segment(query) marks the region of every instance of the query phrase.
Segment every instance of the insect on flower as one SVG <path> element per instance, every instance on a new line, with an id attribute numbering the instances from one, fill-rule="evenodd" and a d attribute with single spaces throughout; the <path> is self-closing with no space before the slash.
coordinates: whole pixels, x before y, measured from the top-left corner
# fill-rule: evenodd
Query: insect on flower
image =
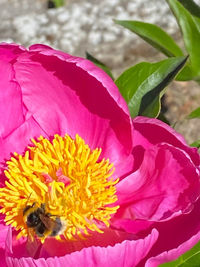
<path id="1" fill-rule="evenodd" d="M 23 212 L 23 216 L 24 220 L 25 221 L 28 228 L 32 228 L 37 236 L 41 238 L 49 236 L 56 236 L 60 234 L 64 229 L 64 225 L 59 217 L 46 212 L 45 208 L 45 204 L 43 203 L 39 206 L 35 201 L 32 205 L 28 205 L 24 208 Z"/>

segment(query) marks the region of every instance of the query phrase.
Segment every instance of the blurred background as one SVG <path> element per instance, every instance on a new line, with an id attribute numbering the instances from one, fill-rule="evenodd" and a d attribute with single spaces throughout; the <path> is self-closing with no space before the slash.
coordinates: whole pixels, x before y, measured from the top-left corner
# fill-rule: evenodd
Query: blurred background
<path id="1" fill-rule="evenodd" d="M 43 43 L 77 56 L 85 57 L 85 52 L 87 51 L 110 67 L 115 77 L 116 77 L 128 67 L 142 61 L 154 62 L 166 58 L 137 36 L 118 25 L 114 24 L 113 19 L 135 20 L 139 20 L 159 25 L 165 30 L 183 47 L 180 31 L 173 16 L 165 0 L 90 0 L 86 1 L 82 0 L 57 0 L 63 2 L 63 6 L 55 9 L 53 1 L 43 0 L 0 0 L 0 42 L 12 42 L 19 43 L 27 47 L 34 43 Z M 200 105 L 200 87 L 194 82 L 173 82 L 169 87 L 166 94 L 165 103 L 167 109 L 166 116 L 178 131 L 182 133 L 190 144 L 200 138 L 200 120 L 197 119 L 188 121 L 184 117 Z M 200 5 L 200 0 L 194 1 Z"/>

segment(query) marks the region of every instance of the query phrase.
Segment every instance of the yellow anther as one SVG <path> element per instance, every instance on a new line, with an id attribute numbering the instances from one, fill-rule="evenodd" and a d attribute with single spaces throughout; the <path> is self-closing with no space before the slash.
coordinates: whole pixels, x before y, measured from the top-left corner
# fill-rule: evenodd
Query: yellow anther
<path id="1" fill-rule="evenodd" d="M 62 235 L 67 239 L 73 240 L 80 238 L 84 239 L 88 235 L 95 231 L 102 233 L 104 228 L 109 227 L 109 223 L 111 216 L 117 211 L 118 207 L 113 205 L 117 200 L 115 184 L 119 181 L 110 177 L 114 174 L 113 164 L 104 159 L 99 160 L 101 149 L 91 150 L 81 137 L 77 135 L 74 140 L 67 135 L 63 137 L 56 134 L 51 142 L 41 136 L 36 140 L 32 139 L 33 146 L 30 146 L 23 156 L 16 153 L 7 163 L 7 169 L 5 173 L 7 180 L 4 187 L 0 188 L 0 213 L 5 214 L 5 223 L 12 225 L 15 229 L 19 231 L 18 238 L 29 235 L 33 239 L 36 234 L 34 228 L 28 229 L 26 222 L 24 218 L 23 211 L 27 206 L 31 207 L 35 205 L 39 208 L 42 204 L 47 214 L 51 214 L 51 218 L 55 218 L 59 217 L 66 226 Z M 41 243 L 45 241 L 46 236 L 41 237 Z M 61 240 L 60 236 L 56 236 L 56 239 Z"/>

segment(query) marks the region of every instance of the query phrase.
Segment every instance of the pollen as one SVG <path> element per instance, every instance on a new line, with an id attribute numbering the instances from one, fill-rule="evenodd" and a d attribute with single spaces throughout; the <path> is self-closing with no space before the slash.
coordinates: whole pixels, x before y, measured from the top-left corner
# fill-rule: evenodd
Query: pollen
<path id="1" fill-rule="evenodd" d="M 43 242 L 47 236 L 38 237 L 37 233 L 34 228 L 29 228 L 25 219 L 24 212 L 28 207 L 45 207 L 45 214 L 51 221 L 55 221 L 59 218 L 62 223 L 62 232 L 55 236 L 56 239 L 63 239 L 72 240 L 80 238 L 86 238 L 94 232 L 103 233 L 106 228 L 110 226 L 110 219 L 117 210 L 118 206 L 114 204 L 117 200 L 116 189 L 115 185 L 118 183 L 118 179 L 113 175 L 115 169 L 108 159 L 100 159 L 101 149 L 99 148 L 92 150 L 90 148 L 78 134 L 73 140 L 68 134 L 63 137 L 55 135 L 52 142 L 41 136 L 36 140 L 32 138 L 32 145 L 28 147 L 24 155 L 14 153 L 7 163 L 7 167 L 4 172 L 7 179 L 4 187 L 0 188 L 0 213 L 5 215 L 5 224 L 10 225 L 18 231 L 18 238 L 30 235 L 32 239 L 37 237 Z M 47 223 L 43 224 L 48 228 Z"/>

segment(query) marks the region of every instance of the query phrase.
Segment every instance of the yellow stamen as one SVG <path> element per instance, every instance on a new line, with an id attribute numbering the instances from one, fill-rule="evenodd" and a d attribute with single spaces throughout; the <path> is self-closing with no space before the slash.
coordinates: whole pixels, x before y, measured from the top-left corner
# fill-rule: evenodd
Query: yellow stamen
<path id="1" fill-rule="evenodd" d="M 84 140 L 77 135 L 74 140 L 67 135 L 62 137 L 56 134 L 51 142 L 41 136 L 37 141 L 33 139 L 33 146 L 29 147 L 24 156 L 15 153 L 7 163 L 7 169 L 5 173 L 7 180 L 4 187 L 0 189 L 0 199 L 1 213 L 5 214 L 5 220 L 6 224 L 11 225 L 19 231 L 18 238 L 29 235 L 33 238 L 37 234 L 34 228 L 29 229 L 26 221 L 23 212 L 27 206 L 33 210 L 44 206 L 45 214 L 51 214 L 50 218 L 55 221 L 58 216 L 65 227 L 62 233 L 64 238 L 72 240 L 79 238 L 83 238 L 95 231 L 102 233 L 105 227 L 109 227 L 109 222 L 112 215 L 117 211 L 118 207 L 113 205 L 117 200 L 115 185 L 119 180 L 111 178 L 114 171 L 113 165 L 106 159 L 99 160 L 101 149 L 92 150 L 85 144 Z M 46 235 L 40 239 L 44 242 Z M 51 229 L 47 229 L 49 234 Z M 59 234 L 56 239 L 60 239 Z"/>

